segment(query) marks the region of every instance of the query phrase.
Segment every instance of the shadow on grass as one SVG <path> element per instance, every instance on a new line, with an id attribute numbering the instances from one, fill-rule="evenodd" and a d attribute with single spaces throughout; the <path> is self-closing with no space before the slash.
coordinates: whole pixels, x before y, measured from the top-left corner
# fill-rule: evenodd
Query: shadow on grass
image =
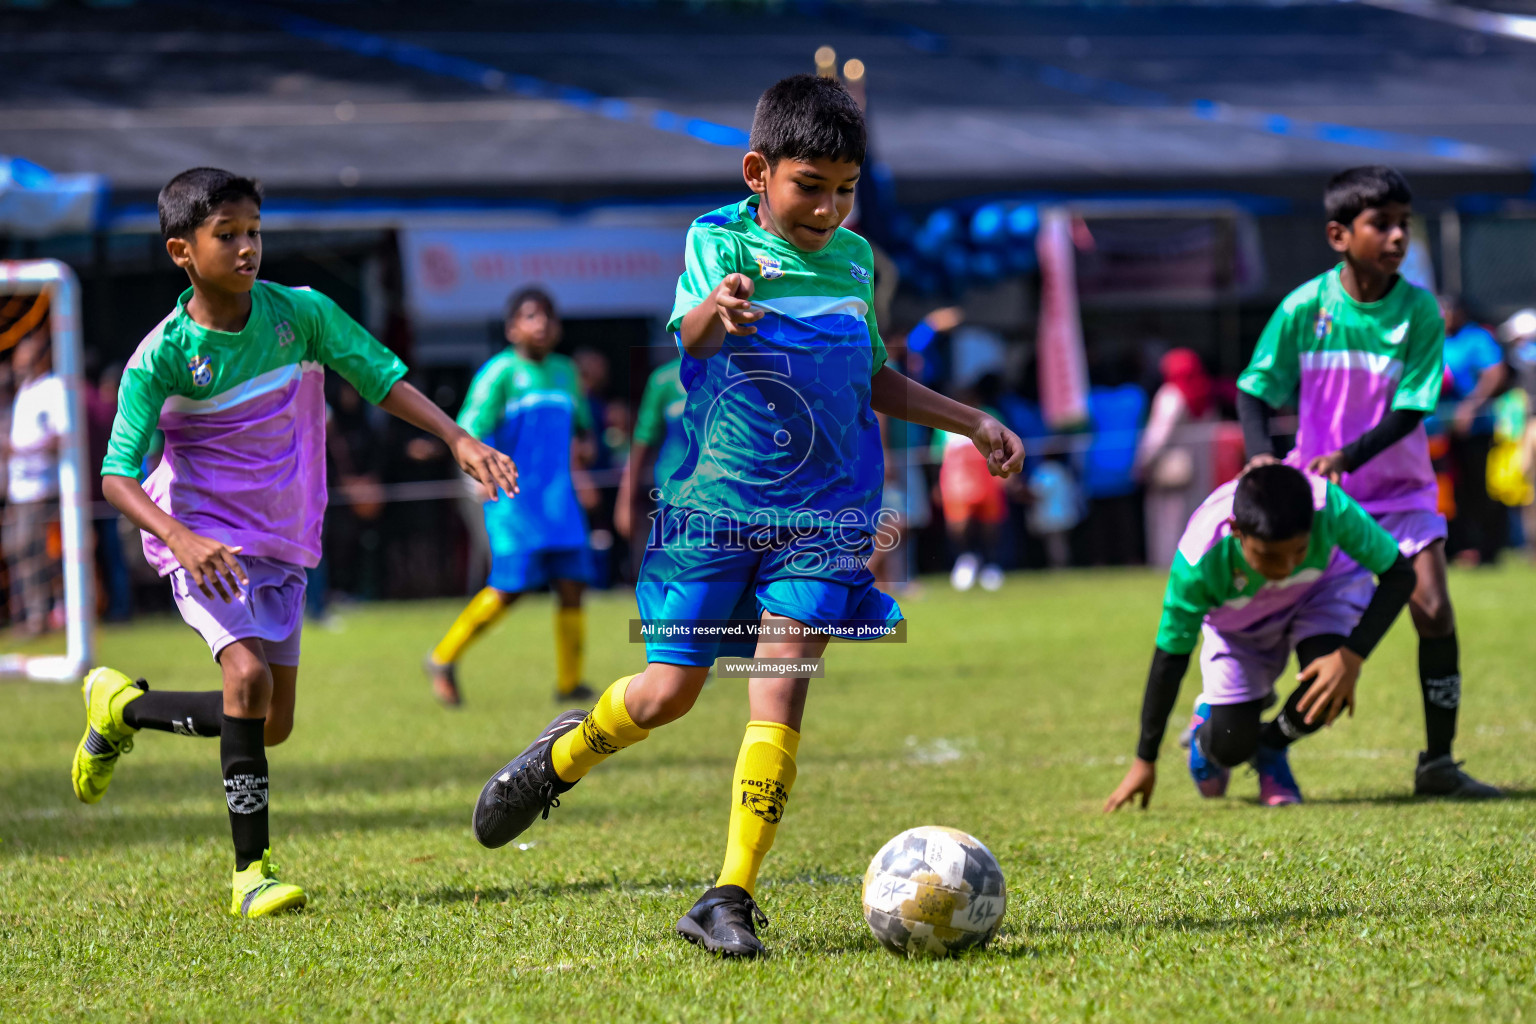
<path id="1" fill-rule="evenodd" d="M 1479 801 L 1460 801 L 1445 797 L 1427 797 L 1404 793 L 1313 798 L 1308 796 L 1306 803 L 1325 806 L 1389 806 L 1451 804 L 1470 806 L 1484 805 L 1495 806 L 1509 802 L 1528 802 L 1536 799 L 1536 789 L 1522 788 L 1505 788 L 1503 800 Z"/>
<path id="2" fill-rule="evenodd" d="M 710 883 L 701 876 L 642 880 L 593 879 L 585 881 L 485 887 L 442 886 L 414 897 L 422 904 L 447 905 L 466 903 L 505 903 L 515 900 L 546 899 L 607 893 L 640 896 L 664 896 L 701 893 Z"/>
<path id="3" fill-rule="evenodd" d="M 1248 915 L 1195 916 L 1177 915 L 1141 920 L 1111 920 L 1037 928 L 1023 927 L 1012 936 L 1017 946 L 995 954 L 1008 958 L 1052 956 L 1075 950 L 1073 938 L 1091 935 L 1117 936 L 1129 932 L 1217 933 L 1254 933 L 1299 922 L 1325 922 L 1343 919 L 1386 919 L 1422 911 L 1426 908 L 1341 906 L 1321 908 L 1301 908 Z M 1433 907 L 1436 914 L 1447 917 L 1472 915 L 1487 909 L 1487 905 L 1471 900 L 1457 900 Z"/>

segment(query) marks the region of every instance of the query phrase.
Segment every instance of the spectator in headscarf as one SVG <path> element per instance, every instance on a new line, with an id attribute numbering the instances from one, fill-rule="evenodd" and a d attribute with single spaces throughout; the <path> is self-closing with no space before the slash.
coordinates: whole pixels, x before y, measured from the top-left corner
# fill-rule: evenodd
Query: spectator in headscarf
<path id="1" fill-rule="evenodd" d="M 1156 566 L 1170 566 L 1186 522 L 1212 487 L 1211 433 L 1206 425 L 1215 419 L 1213 385 L 1197 353 L 1188 348 L 1175 348 L 1164 355 L 1160 363 L 1163 383 L 1154 396 L 1148 422 L 1138 444 L 1135 466 L 1136 477 L 1146 486 L 1146 530 L 1148 562 Z"/>

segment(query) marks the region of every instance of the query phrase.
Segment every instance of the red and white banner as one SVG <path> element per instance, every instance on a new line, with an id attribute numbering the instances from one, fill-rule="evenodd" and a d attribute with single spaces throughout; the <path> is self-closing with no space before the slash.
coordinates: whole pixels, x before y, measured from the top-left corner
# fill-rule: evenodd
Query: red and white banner
<path id="1" fill-rule="evenodd" d="M 1041 305 L 1037 346 L 1038 376 L 1043 418 L 1051 429 L 1070 429 L 1085 423 L 1088 415 L 1087 400 L 1088 380 L 1075 273 L 1076 252 L 1072 235 L 1072 218 L 1068 211 L 1059 208 L 1043 210 L 1036 243 L 1041 276 Z"/>
<path id="2" fill-rule="evenodd" d="M 670 311 L 683 265 L 685 228 L 572 226 L 541 229 L 407 229 L 400 234 L 408 300 L 414 317 L 421 323 L 463 323 L 500 319 L 509 295 L 523 287 L 535 284 L 550 292 L 565 317 L 664 316 Z"/>

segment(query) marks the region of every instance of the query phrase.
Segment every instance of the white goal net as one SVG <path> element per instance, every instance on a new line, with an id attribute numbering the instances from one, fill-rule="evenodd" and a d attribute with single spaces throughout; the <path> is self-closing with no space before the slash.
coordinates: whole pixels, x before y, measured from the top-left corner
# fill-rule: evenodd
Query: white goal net
<path id="1" fill-rule="evenodd" d="M 54 260 L 0 261 L 0 413 L 4 493 L 0 546 L 4 553 L 5 605 L 0 610 L 0 676 L 59 682 L 79 681 L 92 663 L 95 618 L 95 577 L 88 462 L 78 284 L 70 268 Z"/>

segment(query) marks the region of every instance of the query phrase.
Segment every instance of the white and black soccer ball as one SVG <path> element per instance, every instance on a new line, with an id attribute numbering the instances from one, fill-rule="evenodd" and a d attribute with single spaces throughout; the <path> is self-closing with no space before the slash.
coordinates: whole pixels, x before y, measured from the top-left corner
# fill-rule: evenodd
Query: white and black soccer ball
<path id="1" fill-rule="evenodd" d="M 864 878 L 863 903 L 865 918 L 875 936 L 888 950 L 901 955 L 941 957 L 984 946 L 996 934 L 1006 909 L 1006 890 L 1002 870 L 987 847 L 968 833 L 941 826 L 924 826 L 904 831 L 885 844 L 872 860 Z"/>

